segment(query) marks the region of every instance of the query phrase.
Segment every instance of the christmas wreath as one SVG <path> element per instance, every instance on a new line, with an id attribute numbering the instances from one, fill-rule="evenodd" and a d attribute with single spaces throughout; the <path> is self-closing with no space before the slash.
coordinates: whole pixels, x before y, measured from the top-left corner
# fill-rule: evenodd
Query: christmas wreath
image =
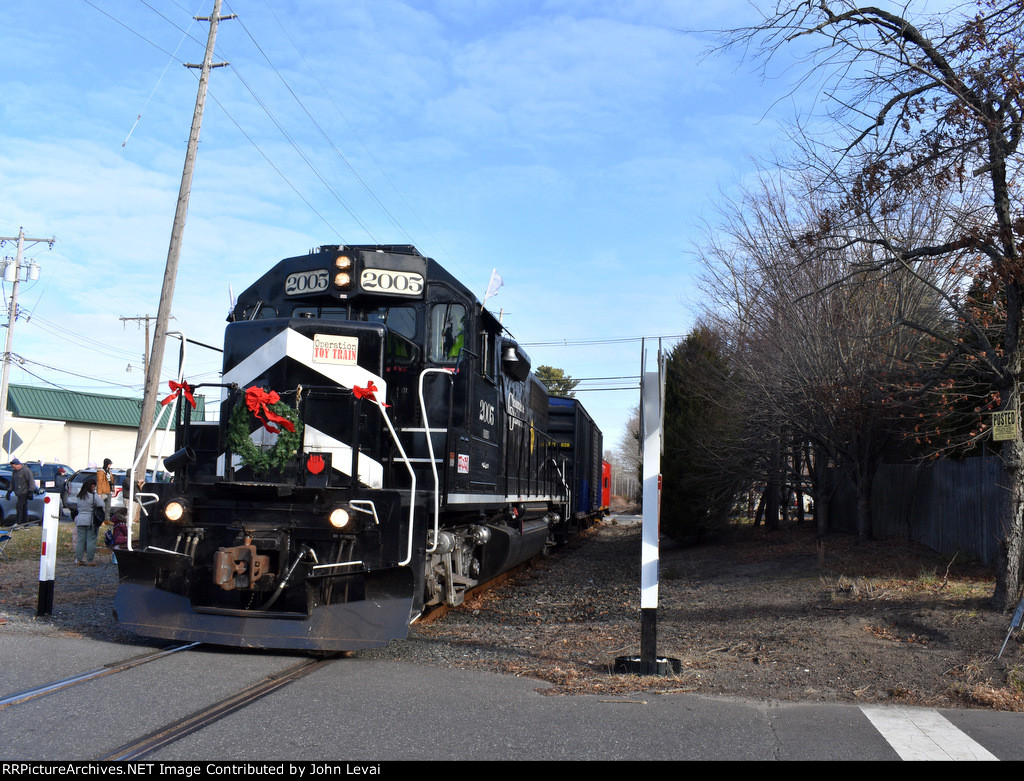
<path id="1" fill-rule="evenodd" d="M 240 456 L 242 462 L 256 474 L 263 474 L 269 471 L 281 471 L 302 445 L 302 427 L 297 410 L 282 402 L 276 392 L 252 386 L 246 390 L 245 403 L 236 404 L 229 419 L 227 437 L 227 445 L 232 452 Z M 276 442 L 269 449 L 258 446 L 250 436 L 251 421 L 254 416 L 267 431 L 277 434 Z"/>

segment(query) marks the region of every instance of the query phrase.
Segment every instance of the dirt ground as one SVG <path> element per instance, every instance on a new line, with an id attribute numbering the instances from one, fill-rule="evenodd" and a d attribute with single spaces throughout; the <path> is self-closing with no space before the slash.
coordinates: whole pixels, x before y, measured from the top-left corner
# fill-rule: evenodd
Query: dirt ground
<path id="1" fill-rule="evenodd" d="M 445 638 L 470 650 L 454 663 L 540 678 L 556 684 L 551 693 L 662 691 L 732 695 L 767 700 L 842 701 L 896 701 L 907 704 L 1024 710 L 1024 655 L 1017 631 L 998 660 L 1011 618 L 988 608 L 994 584 L 993 571 L 960 557 L 943 557 L 921 546 L 895 541 L 859 542 L 847 536 L 828 537 L 821 563 L 813 528 L 794 526 L 770 533 L 749 527 L 712 543 L 686 548 L 661 543 L 657 633 L 657 655 L 679 660 L 679 675 L 637 676 L 611 674 L 615 659 L 639 654 L 639 528 L 605 524 L 565 553 L 541 562 L 443 622 L 414 629 L 413 638 Z M 482 652 L 475 660 L 471 649 L 498 642 L 519 654 L 497 660 Z"/>
<path id="2" fill-rule="evenodd" d="M 615 660 L 640 654 L 639 564 L 641 528 L 608 520 L 556 554 L 536 562 L 497 587 L 437 620 L 413 624 L 408 639 L 357 656 L 397 658 L 522 676 L 553 684 L 542 689 L 547 694 L 662 692 L 693 692 L 771 700 L 838 701 L 888 701 L 919 705 L 1024 710 L 1024 633 L 1014 632 L 999 659 L 1011 617 L 988 609 L 995 578 L 989 569 L 959 556 L 941 556 L 921 546 L 897 541 L 858 542 L 847 536 L 829 536 L 820 562 L 813 529 L 794 525 L 771 533 L 748 526 L 714 542 L 687 548 L 661 544 L 656 653 L 679 661 L 679 674 L 652 676 L 615 674 Z M 29 540 L 25 557 L 0 562 L 0 633 L 62 632 L 132 643 L 110 616 L 117 568 L 107 565 L 109 552 L 101 550 L 99 567 L 73 567 L 69 543 L 62 548 L 52 616 L 37 619 L 38 555 Z"/>

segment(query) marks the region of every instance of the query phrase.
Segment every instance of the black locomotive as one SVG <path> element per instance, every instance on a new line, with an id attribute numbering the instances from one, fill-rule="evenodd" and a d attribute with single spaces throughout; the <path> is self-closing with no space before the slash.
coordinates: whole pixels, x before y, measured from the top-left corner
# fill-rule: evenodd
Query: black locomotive
<path id="1" fill-rule="evenodd" d="M 204 386 L 176 388 L 176 453 L 166 460 L 174 481 L 143 486 L 139 542 L 116 553 L 120 579 L 114 610 L 122 627 L 144 636 L 261 648 L 352 650 L 377 646 L 407 635 L 408 624 L 430 605 L 459 605 L 467 591 L 565 540 L 601 513 L 601 433 L 576 400 L 552 399 L 531 370 L 528 356 L 470 291 L 443 268 L 410 246 L 324 246 L 308 255 L 284 259 L 240 295 L 225 332 L 220 422 L 192 421 L 189 394 Z"/>

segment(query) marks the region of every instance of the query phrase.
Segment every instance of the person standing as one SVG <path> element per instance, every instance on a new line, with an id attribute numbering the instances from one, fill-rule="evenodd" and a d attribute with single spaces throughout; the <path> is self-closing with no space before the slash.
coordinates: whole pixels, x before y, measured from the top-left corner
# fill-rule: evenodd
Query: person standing
<path id="1" fill-rule="evenodd" d="M 21 463 L 19 459 L 15 458 L 11 460 L 12 476 L 12 488 L 16 497 L 17 517 L 16 524 L 23 524 L 27 523 L 27 505 L 30 498 L 36 494 L 37 488 L 32 472 Z"/>
<path id="2" fill-rule="evenodd" d="M 72 546 L 76 552 L 75 564 L 80 563 L 77 557 L 78 535 L 77 515 L 79 514 L 77 501 L 71 501 L 71 484 L 70 480 L 65 480 L 61 490 L 61 506 L 67 509 L 72 521 Z"/>
<path id="3" fill-rule="evenodd" d="M 97 470 L 96 488 L 96 492 L 100 497 L 103 503 L 104 523 L 110 519 L 111 501 L 113 490 L 113 482 L 111 470 L 112 464 L 112 460 L 108 458 L 104 460 L 102 469 Z"/>
<path id="4" fill-rule="evenodd" d="M 97 512 L 103 513 L 103 500 L 97 492 L 97 481 L 89 479 L 83 485 L 78 495 L 78 511 L 75 521 L 77 531 L 76 552 L 76 563 L 82 566 L 96 566 L 95 555 L 98 525 L 95 521 L 95 516 Z"/>

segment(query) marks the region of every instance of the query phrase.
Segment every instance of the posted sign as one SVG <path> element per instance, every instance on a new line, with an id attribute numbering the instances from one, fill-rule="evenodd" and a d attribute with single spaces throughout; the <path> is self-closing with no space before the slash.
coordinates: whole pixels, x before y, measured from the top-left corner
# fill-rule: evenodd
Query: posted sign
<path id="1" fill-rule="evenodd" d="M 1018 438 L 1018 430 L 1017 413 L 1013 410 L 993 413 L 992 426 L 992 435 L 994 441 L 999 441 L 1012 440 Z"/>

